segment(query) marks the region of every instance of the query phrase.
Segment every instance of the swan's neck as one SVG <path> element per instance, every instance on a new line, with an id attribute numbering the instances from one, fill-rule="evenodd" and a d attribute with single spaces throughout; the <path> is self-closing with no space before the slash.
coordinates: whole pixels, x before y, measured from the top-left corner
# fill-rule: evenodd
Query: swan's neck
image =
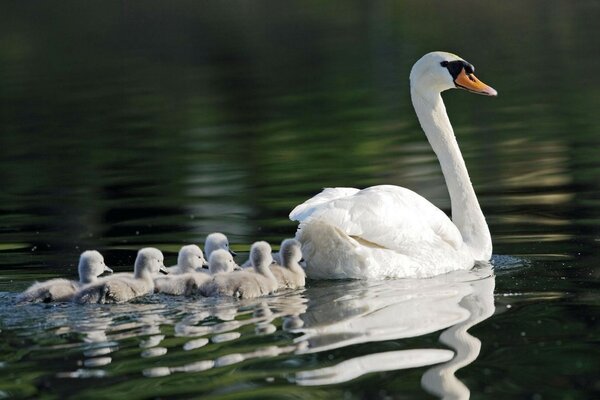
<path id="1" fill-rule="evenodd" d="M 412 101 L 420 123 L 440 163 L 448 189 L 451 201 L 452 220 L 461 233 L 464 241 L 470 249 L 475 260 L 490 260 L 492 249 L 491 236 L 471 182 L 461 153 L 459 148 L 442 99 L 440 93 L 424 94 L 413 89 L 411 93 Z"/>

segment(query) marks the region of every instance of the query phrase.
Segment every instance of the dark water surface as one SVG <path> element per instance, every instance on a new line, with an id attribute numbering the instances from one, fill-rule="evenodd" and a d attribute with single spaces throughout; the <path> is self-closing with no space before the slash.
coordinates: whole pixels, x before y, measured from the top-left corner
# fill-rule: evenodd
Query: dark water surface
<path id="1" fill-rule="evenodd" d="M 600 251 L 600 83 L 599 2 L 593 1 L 478 2 L 472 1 L 335 2 L 230 1 L 226 2 L 3 2 L 0 23 L 0 398 L 324 398 L 600 399 L 599 305 Z M 415 60 L 430 50 L 451 50 L 476 65 L 478 76 L 501 93 L 496 100 L 453 90 L 443 96 L 495 243 L 492 265 L 425 280 L 309 282 L 307 289 L 250 301 L 173 298 L 157 295 L 119 306 L 14 305 L 15 294 L 35 280 L 76 275 L 77 257 L 83 249 L 99 249 L 116 270 L 129 270 L 138 247 L 158 246 L 172 263 L 181 244 L 202 243 L 209 232 L 223 231 L 243 258 L 254 240 L 263 239 L 275 244 L 295 233 L 295 224 L 286 218 L 291 208 L 326 186 L 365 186 L 386 183 L 412 188 L 449 213 L 449 200 L 439 166 L 417 122 L 409 98 L 408 73 Z"/>

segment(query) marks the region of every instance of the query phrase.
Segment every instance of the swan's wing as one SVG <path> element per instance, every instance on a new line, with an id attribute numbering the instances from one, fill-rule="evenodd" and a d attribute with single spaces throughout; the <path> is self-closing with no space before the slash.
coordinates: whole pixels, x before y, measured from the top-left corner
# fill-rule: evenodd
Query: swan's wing
<path id="1" fill-rule="evenodd" d="M 333 201 L 354 195 L 361 190 L 354 188 L 338 187 L 336 188 L 325 188 L 323 191 L 294 208 L 289 215 L 290 220 L 302 221 L 308 218 L 318 207 L 329 203 Z"/>
<path id="2" fill-rule="evenodd" d="M 327 189 L 318 195 L 295 208 L 289 217 L 302 223 L 317 221 L 332 225 L 361 244 L 367 246 L 393 250 L 402 254 L 411 254 L 415 248 L 434 248 L 438 245 L 448 245 L 458 250 L 463 242 L 461 234 L 449 218 L 440 210 L 424 198 L 410 190 L 398 186 L 382 185 L 361 190 L 344 188 Z M 427 242 L 431 246 L 423 246 Z"/>

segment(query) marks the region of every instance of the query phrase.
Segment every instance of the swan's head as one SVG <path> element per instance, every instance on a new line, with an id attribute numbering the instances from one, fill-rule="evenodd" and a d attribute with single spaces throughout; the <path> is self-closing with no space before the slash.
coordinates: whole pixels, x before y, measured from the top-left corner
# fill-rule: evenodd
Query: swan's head
<path id="1" fill-rule="evenodd" d="M 440 92 L 454 88 L 460 88 L 475 93 L 490 96 L 497 96 L 497 91 L 482 82 L 475 77 L 474 72 L 475 68 L 469 63 L 456 55 L 450 53 L 437 51 L 429 53 L 425 55 L 414 64 L 410 74 L 410 80 L 411 88 L 419 92 Z"/>
<path id="2" fill-rule="evenodd" d="M 105 272 L 113 273 L 113 270 L 106 265 L 103 256 L 97 251 L 93 250 L 83 251 L 80 257 L 78 267 L 78 271 L 81 283 L 89 283 Z"/>
<path id="3" fill-rule="evenodd" d="M 206 263 L 202 250 L 196 245 L 186 245 L 181 248 L 178 255 L 177 263 L 179 267 L 183 269 L 192 271 L 198 268 L 202 268 Z"/>
<path id="4" fill-rule="evenodd" d="M 211 253 L 218 249 L 222 249 L 228 251 L 234 258 L 237 254 L 230 249 L 229 242 L 227 236 L 221 233 L 217 232 L 216 233 L 212 233 L 207 236 L 205 241 L 205 245 L 204 249 L 206 254 L 206 258 L 210 259 Z"/>
<path id="5" fill-rule="evenodd" d="M 253 266 L 257 271 L 267 269 L 273 262 L 270 245 L 264 241 L 260 241 L 254 243 L 251 248 L 250 253 L 250 259 Z"/>
<path id="6" fill-rule="evenodd" d="M 231 254 L 226 250 L 222 249 L 218 249 L 213 252 L 210 257 L 209 262 L 209 270 L 210 274 L 223 273 L 228 273 L 233 271 L 236 265 Z"/>
<path id="7" fill-rule="evenodd" d="M 285 239 L 282 243 L 279 252 L 282 264 L 285 266 L 287 266 L 293 263 L 299 263 L 302 259 L 301 245 L 299 241 L 295 239 Z"/>
<path id="8" fill-rule="evenodd" d="M 147 247 L 149 248 L 143 248 L 139 250 L 135 261 L 134 270 L 135 275 L 138 276 L 143 273 L 148 272 L 153 275 L 158 273 L 169 274 L 164 264 L 164 257 L 161 251 L 155 248 Z"/>

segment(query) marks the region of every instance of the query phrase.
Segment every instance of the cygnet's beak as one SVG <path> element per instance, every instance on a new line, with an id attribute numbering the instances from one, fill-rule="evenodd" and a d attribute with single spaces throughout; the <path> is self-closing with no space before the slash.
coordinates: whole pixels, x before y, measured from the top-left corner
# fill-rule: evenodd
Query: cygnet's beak
<path id="1" fill-rule="evenodd" d="M 237 255 L 237 253 L 230 249 L 229 250 L 230 254 L 234 257 L 238 256 Z"/>
<path id="2" fill-rule="evenodd" d="M 103 274 L 104 273 L 106 273 L 107 272 L 111 274 L 114 272 L 112 269 L 107 266 L 104 266 Z"/>
<path id="3" fill-rule="evenodd" d="M 240 271 L 244 269 L 240 266 L 238 265 L 237 265 L 232 269 L 235 271 Z"/>
<path id="4" fill-rule="evenodd" d="M 209 267 L 208 263 L 204 258 L 202 262 L 201 268 L 206 269 L 210 268 Z"/>
<path id="5" fill-rule="evenodd" d="M 161 264 L 159 271 L 161 273 L 167 275 L 169 274 L 169 272 L 165 266 L 163 265 L 165 264 Z"/>

